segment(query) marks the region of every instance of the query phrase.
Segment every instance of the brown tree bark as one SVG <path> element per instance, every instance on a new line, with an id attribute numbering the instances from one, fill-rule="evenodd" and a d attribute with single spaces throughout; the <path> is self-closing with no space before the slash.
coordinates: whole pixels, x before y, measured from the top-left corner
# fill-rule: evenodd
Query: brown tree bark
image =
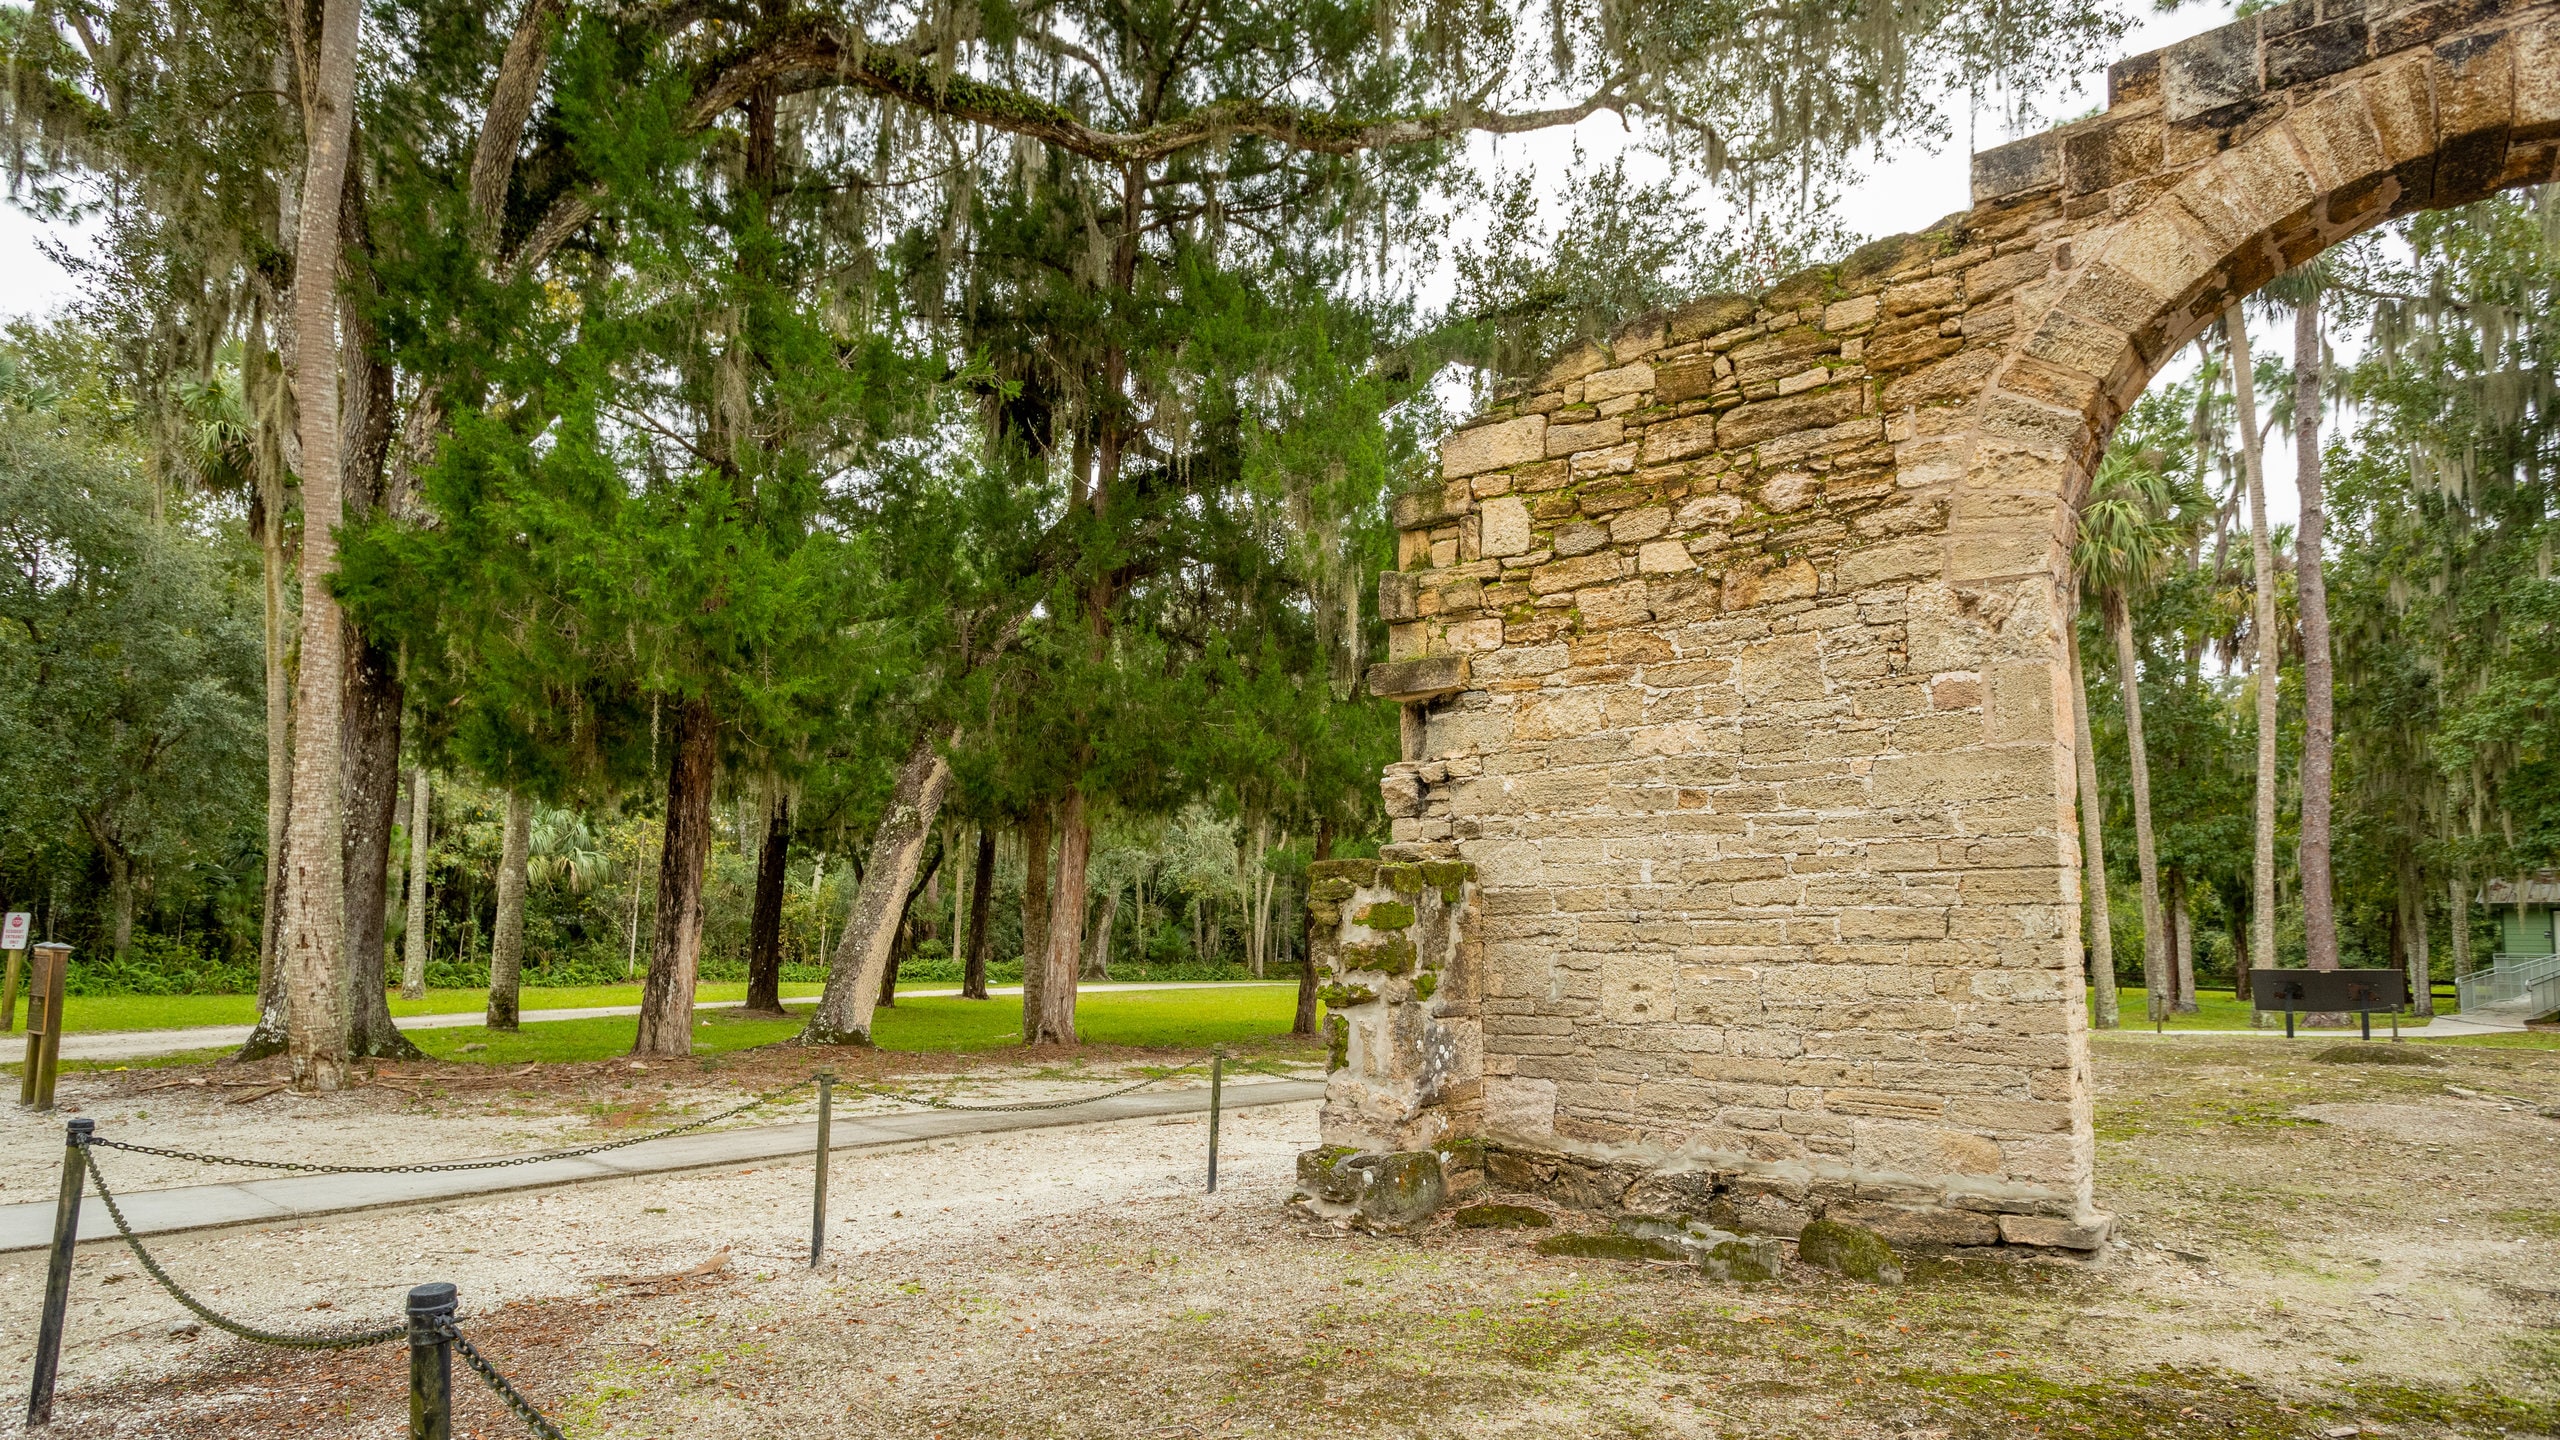
<path id="1" fill-rule="evenodd" d="M 701 943 L 704 869 L 711 842 L 711 809 L 717 769 L 718 722 L 706 702 L 694 698 L 675 706 L 664 831 L 659 869 L 652 949 L 633 1054 L 680 1056 L 691 1053 L 691 1031 Z"/>
<path id="2" fill-rule="evenodd" d="M 1023 1041 L 1032 1044 L 1042 1014 L 1041 995 L 1046 983 L 1046 952 L 1051 910 L 1051 863 L 1052 819 L 1046 802 L 1034 804 L 1022 828 L 1025 872 L 1021 896 Z"/>
<path id="3" fill-rule="evenodd" d="M 942 736 L 921 736 L 902 765 L 882 822 L 875 828 L 843 939 L 832 957 L 824 994 L 800 1040 L 802 1044 L 871 1044 L 871 1022 L 883 971 L 888 967 L 912 884 L 950 781 L 950 768 L 938 744 Z"/>
<path id="4" fill-rule="evenodd" d="M 495 887 L 495 912 L 485 1024 L 490 1030 L 514 1032 L 518 1027 L 520 978 L 524 951 L 524 909 L 528 883 L 531 806 L 528 796 L 512 788 L 506 793 L 502 850 Z"/>
<path id="5" fill-rule="evenodd" d="M 1036 1032 L 1026 1034 L 1026 1044 L 1076 1044 L 1075 1009 L 1083 932 L 1089 899 L 1088 886 L 1091 828 L 1081 785 L 1070 787 L 1061 808 L 1056 889 L 1050 900 L 1050 920 Z"/>
<path id="6" fill-rule="evenodd" d="M 882 969 L 876 1007 L 893 1008 L 896 1002 L 896 988 L 903 961 L 912 956 L 919 945 L 931 937 L 934 905 L 926 904 L 920 912 L 918 901 L 928 895 L 946 853 L 943 846 L 938 843 L 932 845 L 916 879 L 909 887 L 902 910 L 902 916 L 889 961 Z"/>
<path id="7" fill-rule="evenodd" d="M 2300 765 L 2301 798 L 2298 861 L 2304 909 L 2307 966 L 2327 971 L 2338 967 L 2338 941 L 2332 867 L 2332 804 L 2335 740 L 2332 660 L 2323 557 L 2325 514 L 2320 436 L 2321 334 L 2320 304 L 2316 290 L 2296 307 L 2293 413 L 2300 509 L 2296 556 L 2297 601 L 2304 653 L 2303 672 L 2305 727 Z"/>
<path id="8" fill-rule="evenodd" d="M 344 842 L 346 951 L 349 1055 L 378 1058 L 416 1058 L 422 1053 L 398 1031 L 388 1007 L 387 928 L 390 856 L 401 785 L 399 761 L 404 693 L 393 656 L 367 641 L 350 625 L 345 628 L 347 669 L 345 726 L 346 808 Z"/>
<path id="9" fill-rule="evenodd" d="M 1096 918 L 1092 933 L 1085 943 L 1081 965 L 1081 978 L 1107 981 L 1112 938 L 1121 896 L 1120 887 L 1114 886 L 1105 896 Z"/>
<path id="10" fill-rule="evenodd" d="M 386 910 L 395 812 L 398 806 L 405 689 L 397 655 L 372 641 L 350 619 L 341 627 L 345 661 L 342 735 L 345 771 L 344 868 L 349 1054 L 377 1058 L 418 1058 L 422 1053 L 398 1031 L 388 1007 Z M 349 525 L 369 523 L 389 510 L 384 478 L 396 403 L 395 379 L 361 305 L 349 305 L 342 316 L 343 423 L 342 504 Z M 353 284 L 365 271 L 360 261 L 370 250 L 369 209 L 361 167 L 350 165 L 341 193 L 342 280 Z"/>
<path id="11" fill-rule="evenodd" d="M 410 853 L 404 920 L 402 997 L 421 999 L 425 991 L 428 908 L 430 896 L 431 816 L 429 771 L 422 764 L 416 772 L 409 837 Z"/>
<path id="12" fill-rule="evenodd" d="M 345 1007 L 342 696 L 344 662 L 340 615 L 328 583 L 336 567 L 338 528 L 342 517 L 337 270 L 342 249 L 340 207 L 349 165 L 361 7 L 359 0 L 323 0 L 318 40 L 304 93 L 309 122 L 295 260 L 295 394 L 303 488 L 300 651 L 295 701 L 294 759 L 281 958 L 290 1072 L 297 1089 L 338 1090 L 346 1078 L 348 1028 Z"/>
<path id="13" fill-rule="evenodd" d="M 1313 915 L 1302 906 L 1302 928 L 1301 965 L 1291 1032 L 1295 1036 L 1311 1036 L 1317 1033 L 1318 981 L 1314 960 L 1315 948 L 1312 942 Z M 1333 826 L 1330 818 L 1319 818 L 1314 835 L 1312 859 L 1319 862 L 1331 859 L 1334 837 Z"/>
<path id="14" fill-rule="evenodd" d="M 967 954 L 963 985 L 963 999 L 988 1000 L 987 970 L 991 944 L 990 926 L 995 856 L 995 837 L 992 827 L 982 824 L 977 827 L 974 874 L 970 896 L 967 932 Z"/>
<path id="15" fill-rule="evenodd" d="M 765 832 L 759 852 L 756 885 L 750 926 L 747 989 L 744 1008 L 749 1013 L 780 1015 L 784 1013 L 779 988 L 782 959 L 782 924 L 787 885 L 787 862 L 791 833 L 790 797 L 776 785 L 768 791 Z"/>
<path id="16" fill-rule="evenodd" d="M 2171 932 L 2174 989 L 2173 1006 L 2176 1013 L 2196 1013 L 2201 1009 L 2195 984 L 2193 930 L 2187 879 L 2182 867 L 2172 866 L 2167 873 L 2166 913 Z"/>

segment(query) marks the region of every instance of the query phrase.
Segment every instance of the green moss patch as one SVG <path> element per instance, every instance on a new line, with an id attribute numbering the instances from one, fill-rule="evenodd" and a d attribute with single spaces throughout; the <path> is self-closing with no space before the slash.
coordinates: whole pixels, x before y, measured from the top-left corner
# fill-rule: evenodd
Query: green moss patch
<path id="1" fill-rule="evenodd" d="M 1403 930 L 1415 924 L 1416 914 L 1412 906 L 1403 902 L 1381 901 L 1364 906 L 1355 916 L 1356 923 L 1374 930 Z"/>

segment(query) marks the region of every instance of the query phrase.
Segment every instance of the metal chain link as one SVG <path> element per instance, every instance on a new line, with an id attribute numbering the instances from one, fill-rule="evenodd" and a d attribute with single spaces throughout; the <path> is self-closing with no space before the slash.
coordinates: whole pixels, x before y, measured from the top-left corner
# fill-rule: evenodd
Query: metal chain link
<path id="1" fill-rule="evenodd" d="M 453 1344 L 467 1364 L 510 1411 L 542 1440 L 565 1440 L 564 1434 L 468 1341 L 454 1322 L 446 1320 L 439 1324 L 438 1333 Z"/>
<path id="2" fill-rule="evenodd" d="M 980 1105 L 974 1105 L 851 1082 L 846 1087 L 873 1096 L 945 1110 L 987 1113 L 1009 1113 L 1062 1109 L 1096 1102 L 1143 1089 L 1171 1076 L 1159 1076 L 1146 1079 L 1102 1094 L 1047 1101 L 1030 1101 Z"/>
<path id="3" fill-rule="evenodd" d="M 325 1164 L 248 1158 L 149 1146 L 93 1135 L 90 1144 L 127 1152 L 212 1165 L 227 1165 L 312 1174 L 420 1174 L 476 1171 L 584 1157 L 689 1133 L 771 1103 L 814 1084 L 814 1076 L 717 1113 L 650 1133 L 576 1148 L 473 1161 L 374 1166 Z"/>
<path id="4" fill-rule="evenodd" d="M 261 1330 L 217 1313 L 173 1280 L 143 1245 L 126 1220 L 87 1144 L 78 1148 L 84 1166 L 116 1228 L 147 1274 L 189 1311 L 215 1328 L 257 1343 L 289 1349 L 324 1351 L 362 1348 L 406 1338 L 406 1324 L 363 1330 L 296 1334 Z"/>

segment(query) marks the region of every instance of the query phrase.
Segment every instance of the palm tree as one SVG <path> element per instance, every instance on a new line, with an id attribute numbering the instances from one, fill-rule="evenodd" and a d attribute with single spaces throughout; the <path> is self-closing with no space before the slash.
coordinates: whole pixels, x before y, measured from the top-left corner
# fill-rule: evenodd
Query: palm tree
<path id="1" fill-rule="evenodd" d="M 2324 970 L 2338 967 L 2338 935 L 2332 864 L 2332 807 L 2335 758 L 2334 671 L 2324 560 L 2325 502 L 2320 441 L 2324 344 L 2321 326 L 2322 297 L 2330 279 L 2326 268 L 2317 260 L 2280 275 L 2262 294 L 2293 309 L 2295 354 L 2292 391 L 2287 403 L 2295 444 L 2300 510 L 2294 557 L 2296 596 L 2303 653 L 2304 732 L 2300 765 L 2299 874 L 2304 909 L 2306 964 Z"/>
<path id="2" fill-rule="evenodd" d="M 2276 631 L 2276 571 L 2266 509 L 2261 449 L 2249 338 L 2242 308 L 2236 300 L 2225 313 L 2223 324 L 2229 353 L 2251 526 L 2257 761 L 2252 879 L 2250 963 L 2264 967 L 2275 964 L 2276 890 L 2274 851 L 2277 810 L 2277 755 L 2280 681 Z"/>
<path id="3" fill-rule="evenodd" d="M 2196 510 L 2193 499 L 2160 470 L 2154 458 L 2112 448 L 2102 460 L 2081 510 L 2072 564 L 2077 581 L 2100 597 L 2102 621 L 2113 642 L 2126 721 L 2145 950 L 2144 970 L 2151 1020 L 2163 1020 L 2175 1001 L 2169 969 L 2168 933 L 2164 923 L 2139 684 L 2139 657 L 2133 629 L 2133 607 L 2191 542 Z"/>
<path id="4" fill-rule="evenodd" d="M 2096 999 L 2095 1025 L 2102 1029 L 2120 1028 L 2121 1020 L 2114 965 L 2112 923 L 2103 848 L 2102 815 L 2077 619 L 2081 597 L 2076 574 L 2073 594 L 2074 614 L 2066 624 L 2073 703 L 2084 867 L 2084 904 L 2090 936 L 2087 977 Z"/>

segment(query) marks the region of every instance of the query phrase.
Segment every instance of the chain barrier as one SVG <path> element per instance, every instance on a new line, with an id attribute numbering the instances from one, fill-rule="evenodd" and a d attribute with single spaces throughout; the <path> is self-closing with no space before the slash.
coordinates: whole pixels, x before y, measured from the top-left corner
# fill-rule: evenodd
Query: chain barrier
<path id="1" fill-rule="evenodd" d="M 143 1244 L 127 1220 L 87 1144 L 79 1148 L 83 1164 L 119 1234 L 146 1273 L 188 1311 L 215 1328 L 254 1343 L 303 1351 L 332 1351 L 358 1349 L 408 1339 L 407 1323 L 364 1329 L 300 1333 L 265 1330 L 220 1314 L 177 1283 Z M 440 1322 L 436 1334 L 453 1344 L 469 1366 L 517 1419 L 543 1440 L 566 1440 L 561 1431 L 467 1340 L 451 1320 Z"/>
<path id="2" fill-rule="evenodd" d="M 585 1157 L 690 1133 L 774 1102 L 813 1085 L 814 1077 L 759 1095 L 740 1105 L 688 1122 L 641 1135 L 580 1147 L 483 1160 L 395 1165 L 339 1165 L 248 1158 L 143 1145 L 96 1136 L 89 1143 L 130 1153 L 214 1165 L 225 1165 L 309 1174 L 421 1174 L 477 1171 Z"/>
<path id="3" fill-rule="evenodd" d="M 298 1350 L 323 1351 L 363 1348 L 405 1338 L 408 1332 L 405 1323 L 368 1329 L 296 1334 L 263 1330 L 219 1314 L 171 1278 L 131 1228 L 87 1145 L 78 1150 L 88 1175 L 120 1235 L 146 1273 L 192 1314 L 218 1329 L 256 1343 Z"/>
<path id="4" fill-rule="evenodd" d="M 75 1120 L 73 1151 L 122 1239 L 146 1273 L 189 1312 L 216 1329 L 254 1343 L 303 1351 L 351 1350 L 403 1340 L 412 1335 L 408 1324 L 302 1333 L 265 1330 L 218 1313 L 179 1284 L 157 1261 L 131 1226 L 95 1158 L 96 1147 L 189 1162 L 311 1174 L 419 1174 L 476 1171 L 584 1157 L 694 1132 L 795 1094 L 819 1081 L 814 1076 L 715 1113 L 650 1133 L 592 1145 L 486 1160 L 381 1166 L 337 1165 L 240 1157 L 123 1142 L 95 1135 Z M 1048 1100 L 978 1105 L 855 1082 L 847 1088 L 880 1098 L 942 1110 L 984 1113 L 1020 1113 L 1073 1108 L 1132 1093 L 1187 1072 L 1187 1067 L 1097 1094 Z M 564 1440 L 563 1433 L 467 1340 L 450 1318 L 435 1323 L 434 1334 L 460 1352 L 466 1364 L 519 1421 L 541 1440 Z M 1213 1069 L 1212 1187 L 1214 1180 L 1216 1074 Z"/>
<path id="5" fill-rule="evenodd" d="M 980 1105 L 966 1104 L 938 1097 L 917 1094 L 854 1082 L 848 1082 L 848 1088 L 877 1097 L 951 1111 L 985 1113 L 1019 1113 L 1069 1108 L 1112 1098 L 1151 1086 L 1172 1076 L 1152 1077 L 1100 1094 L 1045 1101 L 1029 1101 Z"/>
<path id="6" fill-rule="evenodd" d="M 565 1440 L 563 1433 L 466 1339 L 459 1328 L 452 1321 L 445 1321 L 438 1328 L 438 1333 L 453 1345 L 468 1365 L 516 1418 L 543 1440 Z"/>

